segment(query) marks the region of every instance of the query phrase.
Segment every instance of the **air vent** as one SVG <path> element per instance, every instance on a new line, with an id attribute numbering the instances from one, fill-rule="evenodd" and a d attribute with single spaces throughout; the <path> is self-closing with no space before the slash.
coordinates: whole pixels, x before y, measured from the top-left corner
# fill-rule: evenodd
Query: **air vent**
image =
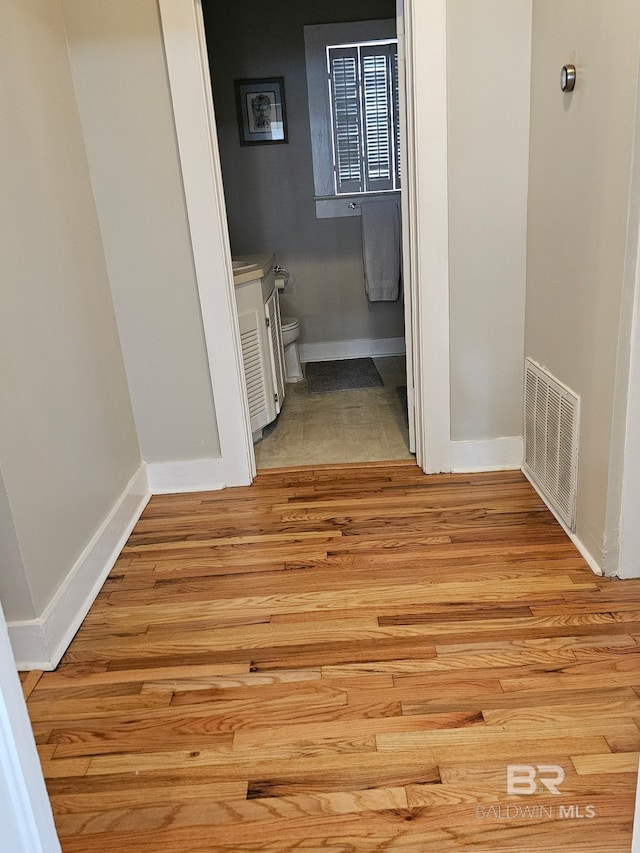
<path id="1" fill-rule="evenodd" d="M 540 491 L 571 530 L 575 530 L 575 503 L 578 455 L 579 397 L 528 357 L 525 363 L 525 410 L 524 414 L 525 430 L 525 470 Z"/>

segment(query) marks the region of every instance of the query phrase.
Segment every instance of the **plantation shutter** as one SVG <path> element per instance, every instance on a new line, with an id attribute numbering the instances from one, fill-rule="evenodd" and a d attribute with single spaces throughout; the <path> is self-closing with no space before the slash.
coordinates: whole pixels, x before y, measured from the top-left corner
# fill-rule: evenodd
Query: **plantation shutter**
<path id="1" fill-rule="evenodd" d="M 359 74 L 357 48 L 331 48 L 329 54 L 333 120 L 334 168 L 338 193 L 362 192 L 363 180 L 361 137 L 361 115 L 359 93 Z"/>
<path id="2" fill-rule="evenodd" d="M 337 194 L 381 191 L 399 189 L 399 145 L 397 51 L 397 43 L 373 44 L 333 47 L 327 48 L 331 99 L 335 185 Z"/>
<path id="3" fill-rule="evenodd" d="M 394 114 L 395 146 L 395 174 L 396 188 L 400 188 L 401 184 L 400 134 L 400 123 L 399 119 L 400 113 L 399 94 L 398 57 L 397 44 L 392 55 L 392 81 Z"/>
<path id="4" fill-rule="evenodd" d="M 389 45 L 363 47 L 360 51 L 361 62 L 364 142 L 367 191 L 393 189 L 393 118 L 390 65 L 389 60 Z"/>

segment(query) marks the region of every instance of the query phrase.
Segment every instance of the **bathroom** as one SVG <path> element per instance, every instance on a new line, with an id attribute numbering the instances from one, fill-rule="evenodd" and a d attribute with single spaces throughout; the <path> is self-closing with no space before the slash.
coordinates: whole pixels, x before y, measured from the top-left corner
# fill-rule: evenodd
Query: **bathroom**
<path id="1" fill-rule="evenodd" d="M 254 446 L 257 468 L 291 465 L 410 459 L 406 399 L 404 343 L 405 312 L 401 288 L 395 298 L 372 302 L 365 294 L 361 206 L 349 209 L 352 198 L 339 201 L 338 215 L 318 216 L 310 124 L 304 26 L 396 19 L 395 0 L 327 0 L 312 7 L 289 0 L 249 0 L 240 4 L 221 4 L 205 0 L 203 4 L 232 257 L 275 255 L 276 262 L 291 274 L 280 295 L 280 314 L 299 319 L 300 335 L 297 344 L 303 363 L 372 356 L 379 383 L 376 387 L 362 387 L 357 390 L 310 393 L 306 381 L 287 384 L 282 411 Z M 287 140 L 281 144 L 240 145 L 235 81 L 258 80 L 283 78 Z M 387 194 L 399 200 L 399 192 Z"/>

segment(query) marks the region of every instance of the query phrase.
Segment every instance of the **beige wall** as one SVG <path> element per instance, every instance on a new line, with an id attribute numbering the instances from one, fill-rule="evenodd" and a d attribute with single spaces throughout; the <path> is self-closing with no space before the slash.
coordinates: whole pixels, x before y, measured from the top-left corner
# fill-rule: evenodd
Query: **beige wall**
<path id="1" fill-rule="evenodd" d="M 57 1 L 18 0 L 2 3 L 0 14 L 0 104 L 3 128 L 0 137 L 0 183 L 2 190 L 0 249 L 2 260 L 0 327 L 1 400 L 0 417 L 0 465 L 13 519 L 7 517 L 7 500 L 0 501 L 4 529 L 12 523 L 24 566 L 32 603 L 27 600 L 25 579 L 3 580 L 0 590 L 8 620 L 28 618 L 41 613 L 137 469 L 140 458 L 98 224 L 70 72 L 61 7 Z M 11 585 L 22 587 L 17 594 L 10 593 Z"/>
<path id="2" fill-rule="evenodd" d="M 156 0 L 62 0 L 76 92 L 102 235 L 142 455 L 147 463 L 220 456 L 220 449 L 179 165 Z"/>
<path id="3" fill-rule="evenodd" d="M 20 619 L 30 619 L 36 616 L 34 606 L 15 528 L 9 500 L 0 470 L 0 603 L 9 603 L 14 614 L 19 614 Z"/>
<path id="4" fill-rule="evenodd" d="M 526 256 L 530 60 L 531 52 L 531 0 L 449 0 L 447 6 L 448 60 L 451 360 L 451 431 L 453 440 L 479 440 L 522 435 L 522 390 Z"/>
<path id="5" fill-rule="evenodd" d="M 242 3 L 225 3 L 203 0 L 214 98 L 232 250 L 235 254 L 272 252 L 298 279 L 282 297 L 282 313 L 301 318 L 301 343 L 404 336 L 403 303 L 368 303 L 364 290 L 360 217 L 316 220 L 303 31 L 303 25 L 395 17 L 395 0 L 328 0 L 314 4 L 283 0 L 270 4 L 267 12 L 263 0 L 248 0 Z M 234 89 L 235 78 L 256 78 L 284 76 L 289 136 L 288 145 L 241 147 L 239 142 Z"/>
<path id="6" fill-rule="evenodd" d="M 624 272 L 640 34 L 640 5 L 634 0 L 605 3 L 600 0 L 534 0 L 531 148 L 529 214 L 526 351 L 581 396 L 581 440 L 578 485 L 577 534 L 598 562 L 603 562 L 616 361 Z M 574 94 L 562 95 L 559 86 L 559 69 L 573 58 L 579 73 Z"/>

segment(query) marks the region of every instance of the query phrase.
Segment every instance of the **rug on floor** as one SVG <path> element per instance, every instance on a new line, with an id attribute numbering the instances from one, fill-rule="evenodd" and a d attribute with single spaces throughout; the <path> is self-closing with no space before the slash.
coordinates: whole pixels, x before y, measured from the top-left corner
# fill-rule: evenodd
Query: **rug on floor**
<path id="1" fill-rule="evenodd" d="M 306 364 L 305 376 L 309 393 L 323 393 L 337 391 L 353 390 L 383 386 L 383 381 L 371 357 L 363 358 L 318 362 L 310 362 Z"/>

